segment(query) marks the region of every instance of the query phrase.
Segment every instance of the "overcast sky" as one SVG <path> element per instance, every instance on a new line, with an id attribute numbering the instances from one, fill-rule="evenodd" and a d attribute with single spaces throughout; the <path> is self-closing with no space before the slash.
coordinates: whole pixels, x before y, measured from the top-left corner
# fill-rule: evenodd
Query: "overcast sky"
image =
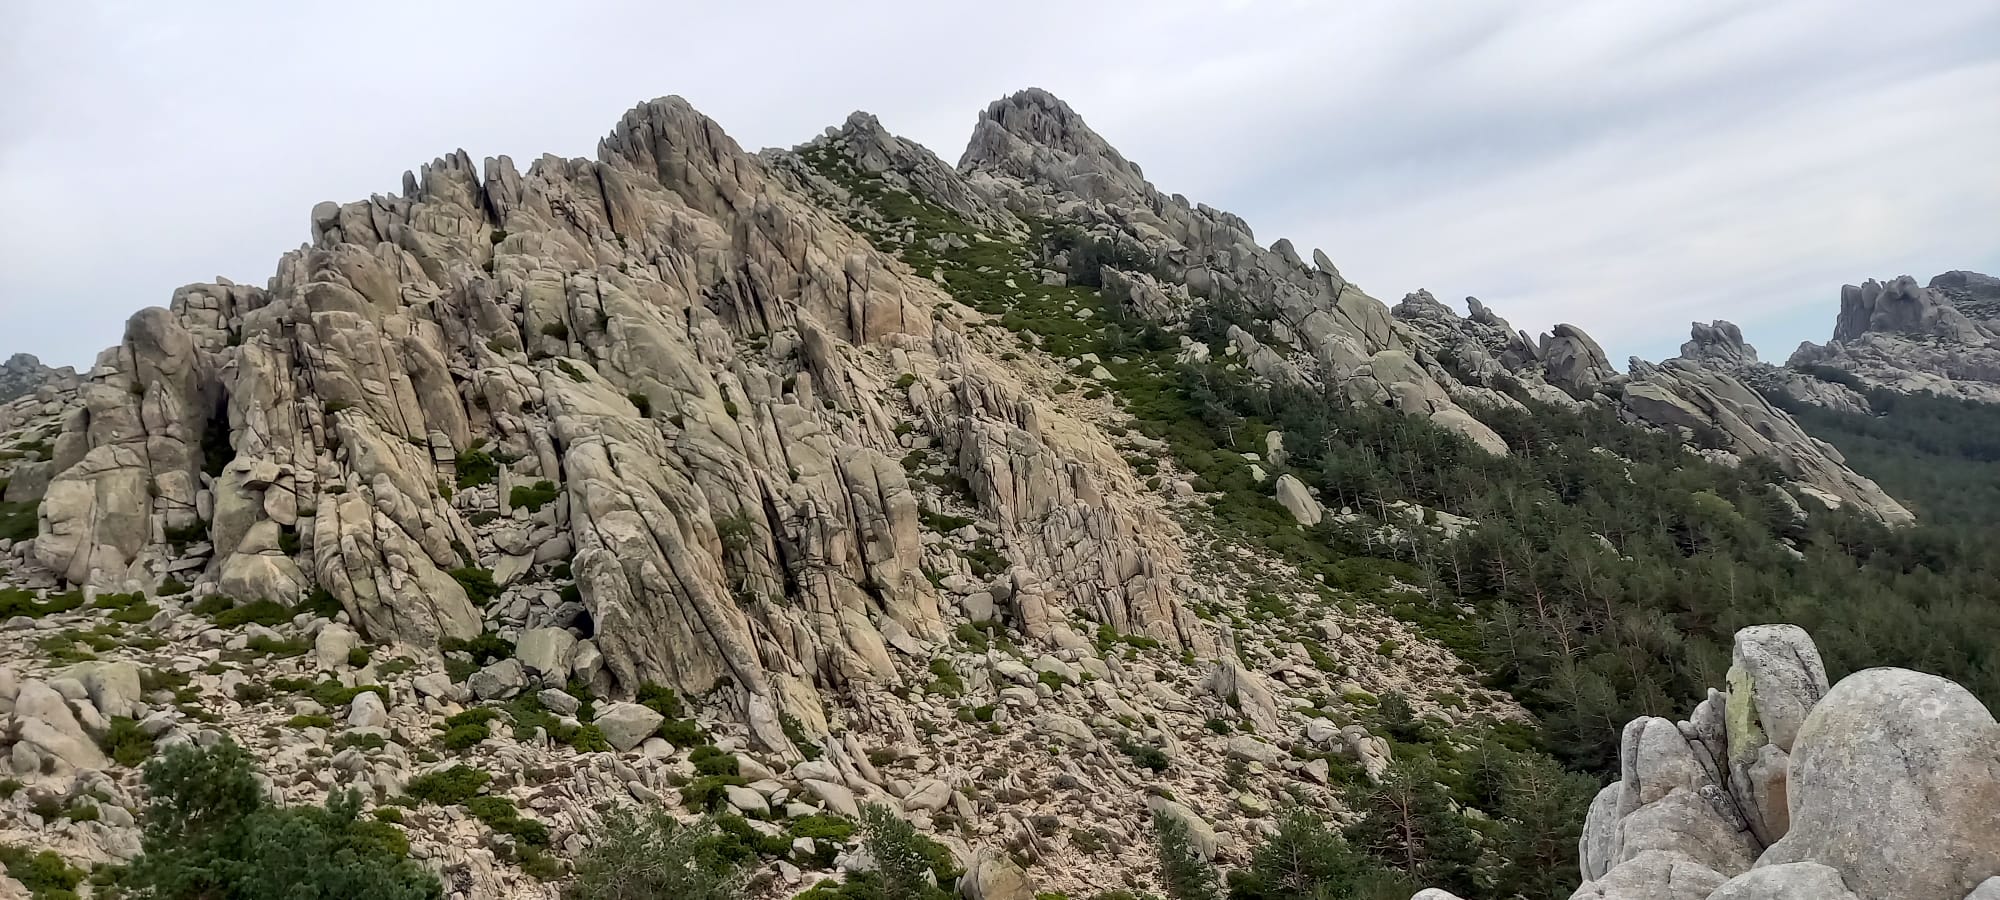
<path id="1" fill-rule="evenodd" d="M 87 365 L 137 308 L 166 303 L 176 285 L 222 276 L 262 285 L 282 252 L 306 240 L 312 204 L 398 190 L 401 172 L 458 147 L 480 156 L 587 155 L 622 112 L 642 98 L 681 93 L 748 147 L 793 146 L 861 108 L 955 163 L 979 109 L 1002 94 L 1035 84 L 1062 96 L 1163 188 L 1243 215 L 1265 244 L 1282 237 L 1326 251 L 1345 275 L 1388 303 L 1422 286 L 1453 305 L 1473 294 L 1527 330 L 1573 321 L 1597 336 L 1613 359 L 1672 356 L 1692 319 L 1732 318 L 1772 361 L 1831 333 L 1840 283 L 1966 267 L 2000 273 L 2000 4 L 1990 0 L 1677 0 L 1673 2 L 1145 2 L 871 3 L 478 2 L 191 3 L 0 0 L 0 354 L 30 350 L 53 364 Z"/>

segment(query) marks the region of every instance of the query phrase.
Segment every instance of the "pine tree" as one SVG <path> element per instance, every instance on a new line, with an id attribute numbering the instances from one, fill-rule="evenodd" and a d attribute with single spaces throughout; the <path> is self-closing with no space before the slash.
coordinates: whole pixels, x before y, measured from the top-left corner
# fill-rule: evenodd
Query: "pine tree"
<path id="1" fill-rule="evenodd" d="M 1468 894 L 1478 889 L 1471 876 L 1478 856 L 1477 837 L 1437 780 L 1436 766 L 1427 758 L 1410 758 L 1393 763 L 1378 786 L 1357 791 L 1349 804 L 1361 812 L 1361 818 L 1347 828 L 1344 836 L 1355 846 L 1420 883 Z"/>
<path id="2" fill-rule="evenodd" d="M 1153 821 L 1162 886 L 1171 900 L 1218 900 L 1220 893 L 1216 870 L 1195 848 L 1186 823 L 1174 816 L 1155 811 Z"/>

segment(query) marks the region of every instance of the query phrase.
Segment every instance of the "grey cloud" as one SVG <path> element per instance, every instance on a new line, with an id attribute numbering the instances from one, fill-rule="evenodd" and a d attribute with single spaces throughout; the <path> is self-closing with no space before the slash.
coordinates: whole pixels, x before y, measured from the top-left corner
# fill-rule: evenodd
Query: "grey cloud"
<path id="1" fill-rule="evenodd" d="M 460 146 L 477 156 L 587 155 L 617 115 L 638 99 L 680 92 L 750 146 L 797 144 L 859 107 L 952 160 L 986 101 L 1029 84 L 1061 94 L 1162 187 L 1242 214 L 1264 237 L 1324 248 L 1349 275 L 1389 302 L 1420 286 L 1446 297 L 1478 295 L 1524 328 L 1571 320 L 1588 328 L 1615 354 L 1670 355 L 1691 319 L 1735 318 L 1770 357 L 1829 330 L 1839 283 L 1868 277 L 2000 266 L 2000 109 L 2000 10 L 1988 0 L 1883 3 L 1858 0 L 1702 0 L 1673 4 L 1298 2 L 1035 2 L 968 8 L 911 2 L 723 4 L 615 2 L 365 3 L 37 4 L 17 13 L 0 47 L 0 146 L 0 310 L 9 326 L 0 347 L 84 365 L 138 307 L 165 302 L 175 285 L 220 275 L 261 283 L 278 254 L 304 238 L 311 204 L 395 189 L 400 172 Z"/>

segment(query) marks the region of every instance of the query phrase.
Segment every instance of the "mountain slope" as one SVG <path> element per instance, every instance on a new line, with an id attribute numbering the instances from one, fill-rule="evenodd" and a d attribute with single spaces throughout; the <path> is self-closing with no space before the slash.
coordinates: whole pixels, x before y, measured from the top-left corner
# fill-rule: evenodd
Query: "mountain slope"
<path id="1" fill-rule="evenodd" d="M 1263 248 L 1238 217 L 1162 193 L 1060 100 L 1032 89 L 991 104 L 956 169 L 860 113 L 807 146 L 749 154 L 678 97 L 641 104 L 600 143 L 598 160 L 442 158 L 406 177 L 400 193 L 313 209 L 310 243 L 284 256 L 268 286 L 190 285 L 133 319 L 79 390 L 9 404 L 7 586 L 8 763 L 23 783 L 1 842 L 48 846 L 104 869 L 136 852 L 137 771 L 93 748 L 127 718 L 155 750 L 232 738 L 255 751 L 286 802 L 312 803 L 345 785 L 398 812 L 412 850 L 463 896 L 554 896 L 563 865 L 598 841 L 605 801 L 724 812 L 774 897 L 867 859 L 820 822 L 881 802 L 949 845 L 974 887 L 1025 865 L 1041 887 L 1084 896 L 1118 883 L 1151 890 L 1163 875 L 1148 843 L 1156 815 L 1183 822 L 1206 856 L 1252 871 L 1282 807 L 1298 804 L 1348 825 L 1355 865 L 1384 896 L 1424 885 L 1559 897 L 1573 885 L 1584 790 L 1548 756 L 1602 771 L 1624 718 L 1679 708 L 1717 678 L 1734 628 L 1780 613 L 1815 622 L 1835 672 L 1883 659 L 1938 668 L 1990 696 L 1990 610 L 1925 604 L 1906 562 L 1931 550 L 1903 507 L 1729 372 L 1687 360 L 1617 372 L 1585 332 L 1565 324 L 1533 341 L 1475 302 L 1467 320 L 1418 293 L 1392 310 L 1284 240 Z M 412 793 L 465 765 L 546 830 Z M 1378 825 L 1412 795 L 1455 850 L 1400 846 Z M 82 823 L 54 812 L 84 801 L 126 812 Z M 1976 582 L 1997 566 L 1967 553 L 1951 577 Z"/>

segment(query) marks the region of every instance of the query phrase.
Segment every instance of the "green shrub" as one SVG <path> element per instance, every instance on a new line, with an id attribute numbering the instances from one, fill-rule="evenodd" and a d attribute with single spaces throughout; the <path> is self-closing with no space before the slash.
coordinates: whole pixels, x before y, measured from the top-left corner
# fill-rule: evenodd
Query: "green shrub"
<path id="1" fill-rule="evenodd" d="M 503 639 L 489 631 L 468 639 L 448 638 L 440 642 L 440 650 L 444 652 L 465 652 L 473 658 L 474 663 L 481 666 L 512 657 L 515 652 L 514 642 Z"/>
<path id="2" fill-rule="evenodd" d="M 636 694 L 635 702 L 652 710 L 669 719 L 686 717 L 686 711 L 682 702 L 674 690 L 651 682 L 642 683 Z"/>
<path id="3" fill-rule="evenodd" d="M 331 747 L 336 752 L 351 748 L 369 752 L 383 750 L 387 745 L 387 741 L 381 734 L 367 733 L 347 733 L 333 741 Z"/>
<path id="4" fill-rule="evenodd" d="M 810 735 L 806 732 L 802 723 L 790 713 L 780 713 L 780 724 L 787 738 L 801 753 L 807 760 L 818 760 L 823 753 L 819 744 L 811 739 Z"/>
<path id="5" fill-rule="evenodd" d="M 739 774 L 739 765 L 736 757 L 712 745 L 704 745 L 694 749 L 690 755 L 690 760 L 699 774 L 710 776 Z"/>
<path id="6" fill-rule="evenodd" d="M 475 707 L 448 717 L 439 727 L 443 732 L 439 742 L 446 748 L 455 751 L 467 749 L 487 739 L 491 734 L 490 723 L 501 715 L 489 707 Z"/>
<path id="7" fill-rule="evenodd" d="M 541 334 L 563 340 L 567 340 L 569 336 L 569 330 L 566 324 L 559 321 L 543 324 L 540 329 Z"/>
<path id="8" fill-rule="evenodd" d="M 49 850 L 34 852 L 6 845 L 0 845 L 0 866 L 4 866 L 7 875 L 22 885 L 35 900 L 52 900 L 75 897 L 74 890 L 87 877 L 85 872 L 68 864 L 62 857 Z"/>
<path id="9" fill-rule="evenodd" d="M 233 628 L 251 624 L 274 627 L 290 622 L 294 613 L 282 604 L 266 599 L 236 606 L 229 598 L 214 595 L 201 602 L 214 612 L 204 612 L 199 606 L 196 611 L 209 615 L 214 624 L 220 628 Z M 217 610 L 211 601 L 218 601 L 226 606 Z"/>
<path id="10" fill-rule="evenodd" d="M 408 859 L 408 839 L 391 823 L 359 819 L 359 793 L 335 793 L 323 807 L 274 807 L 267 804 L 246 751 L 227 741 L 214 748 L 178 747 L 146 767 L 146 782 L 150 799 L 143 818 L 142 854 L 132 862 L 121 885 L 138 895 L 179 900 L 220 897 L 244 900 L 288 900 L 303 897 L 340 897 L 346 900 L 436 900 L 443 888 L 432 874 Z M 305 884 L 313 887 L 310 894 L 297 893 Z"/>
<path id="11" fill-rule="evenodd" d="M 680 792 L 684 805 L 697 812 L 711 812 L 722 806 L 726 799 L 726 788 L 730 786 L 743 786 L 748 784 L 748 779 L 735 773 L 699 776 L 680 788 Z"/>
<path id="12" fill-rule="evenodd" d="M 153 755 L 155 740 L 140 728 L 138 722 L 128 717 L 116 716 L 110 718 L 105 732 L 96 739 L 100 748 L 120 766 L 135 767 L 142 764 Z"/>
<path id="13" fill-rule="evenodd" d="M 1155 773 L 1163 772 L 1170 766 L 1170 761 L 1162 749 L 1154 745 L 1137 743 L 1129 741 L 1119 741 L 1118 748 L 1132 759 L 1134 763 Z"/>
<path id="14" fill-rule="evenodd" d="M 755 538 L 757 533 L 755 523 L 746 515 L 738 515 L 715 517 L 713 523 L 722 544 L 729 550 L 740 552 L 747 549 Z"/>
<path id="15" fill-rule="evenodd" d="M 0 539 L 9 539 L 19 542 L 34 538 L 39 532 L 38 502 L 0 502 Z"/>
<path id="16" fill-rule="evenodd" d="M 479 794 L 480 790 L 492 779 L 489 773 L 461 764 L 442 771 L 429 773 L 412 779 L 405 786 L 404 793 L 421 802 L 444 806 L 462 804 Z"/>
<path id="17" fill-rule="evenodd" d="M 498 833 L 509 835 L 529 847 L 542 848 L 548 846 L 549 836 L 546 824 L 534 819 L 521 816 L 515 803 L 508 798 L 486 795 L 470 797 L 464 804 L 468 812 Z"/>
<path id="18" fill-rule="evenodd" d="M 440 738 L 440 744 L 448 750 L 461 751 L 476 745 L 490 737 L 490 727 L 483 722 L 448 727 Z"/>
<path id="19" fill-rule="evenodd" d="M 359 668 L 367 666 L 371 658 L 371 654 L 367 647 L 356 646 L 349 649 L 347 656 L 347 662 L 351 667 Z"/>
<path id="20" fill-rule="evenodd" d="M 269 680 L 270 687 L 274 690 L 305 695 L 327 709 L 345 708 L 358 693 L 373 692 L 388 700 L 387 690 L 379 685 L 360 685 L 349 687 L 330 677 L 318 682 L 314 682 L 304 678 L 278 677 Z"/>
<path id="21" fill-rule="evenodd" d="M 275 639 L 265 635 L 259 635 L 249 639 L 246 643 L 246 648 L 250 653 L 288 658 L 302 655 L 310 648 L 303 639 Z"/>
<path id="22" fill-rule="evenodd" d="M 1168 896 L 1174 900 L 1217 900 L 1221 893 L 1215 868 L 1196 851 L 1187 826 L 1181 819 L 1156 812 L 1153 817 L 1157 857 L 1159 864 L 1159 879 Z"/>
<path id="23" fill-rule="evenodd" d="M 456 485 L 461 490 L 480 486 L 492 483 L 497 476 L 499 468 L 497 461 L 487 452 L 475 446 L 457 454 L 455 461 Z"/>
<path id="24" fill-rule="evenodd" d="M 493 580 L 493 573 L 489 570 L 477 567 L 463 567 L 450 570 L 448 574 L 463 587 L 467 596 L 475 605 L 484 606 L 500 594 L 500 589 Z"/>
<path id="25" fill-rule="evenodd" d="M 885 806 L 870 804 L 862 809 L 863 843 L 876 868 L 867 875 L 880 884 L 885 896 L 915 900 L 946 900 L 956 892 L 951 890 L 962 870 L 958 868 L 949 849 L 916 831 L 909 822 Z"/>
<path id="26" fill-rule="evenodd" d="M 324 586 L 315 585 L 308 593 L 306 600 L 297 607 L 297 611 L 310 613 L 316 617 L 329 620 L 335 619 L 344 609 L 338 599 Z"/>
<path id="27" fill-rule="evenodd" d="M 531 486 L 517 485 L 509 491 L 509 507 L 522 508 L 532 511 L 537 511 L 560 496 L 560 489 L 553 482 L 546 480 L 539 480 Z"/>
<path id="28" fill-rule="evenodd" d="M 663 721 L 657 732 L 658 736 L 677 747 L 683 748 L 696 747 L 704 744 L 709 740 L 706 733 L 693 719 L 668 719 Z"/>
<path id="29" fill-rule="evenodd" d="M 575 877 L 565 893 L 567 900 L 637 900 L 641 898 L 672 898 L 676 900 L 743 900 L 748 894 L 750 866 L 724 854 L 725 836 L 712 818 L 684 825 L 665 809 L 655 808 L 639 814 L 621 806 L 601 809 L 603 824 L 598 841 L 576 861 Z"/>
<path id="30" fill-rule="evenodd" d="M 32 618 L 75 610 L 85 604 L 81 591 L 72 591 L 37 600 L 31 591 L 9 588 L 0 590 L 0 620 L 21 616 Z"/>
<path id="31" fill-rule="evenodd" d="M 962 677 L 957 673 L 949 659 L 941 657 L 931 660 L 928 667 L 934 678 L 925 689 L 926 693 L 958 698 L 964 694 L 965 688 Z"/>

